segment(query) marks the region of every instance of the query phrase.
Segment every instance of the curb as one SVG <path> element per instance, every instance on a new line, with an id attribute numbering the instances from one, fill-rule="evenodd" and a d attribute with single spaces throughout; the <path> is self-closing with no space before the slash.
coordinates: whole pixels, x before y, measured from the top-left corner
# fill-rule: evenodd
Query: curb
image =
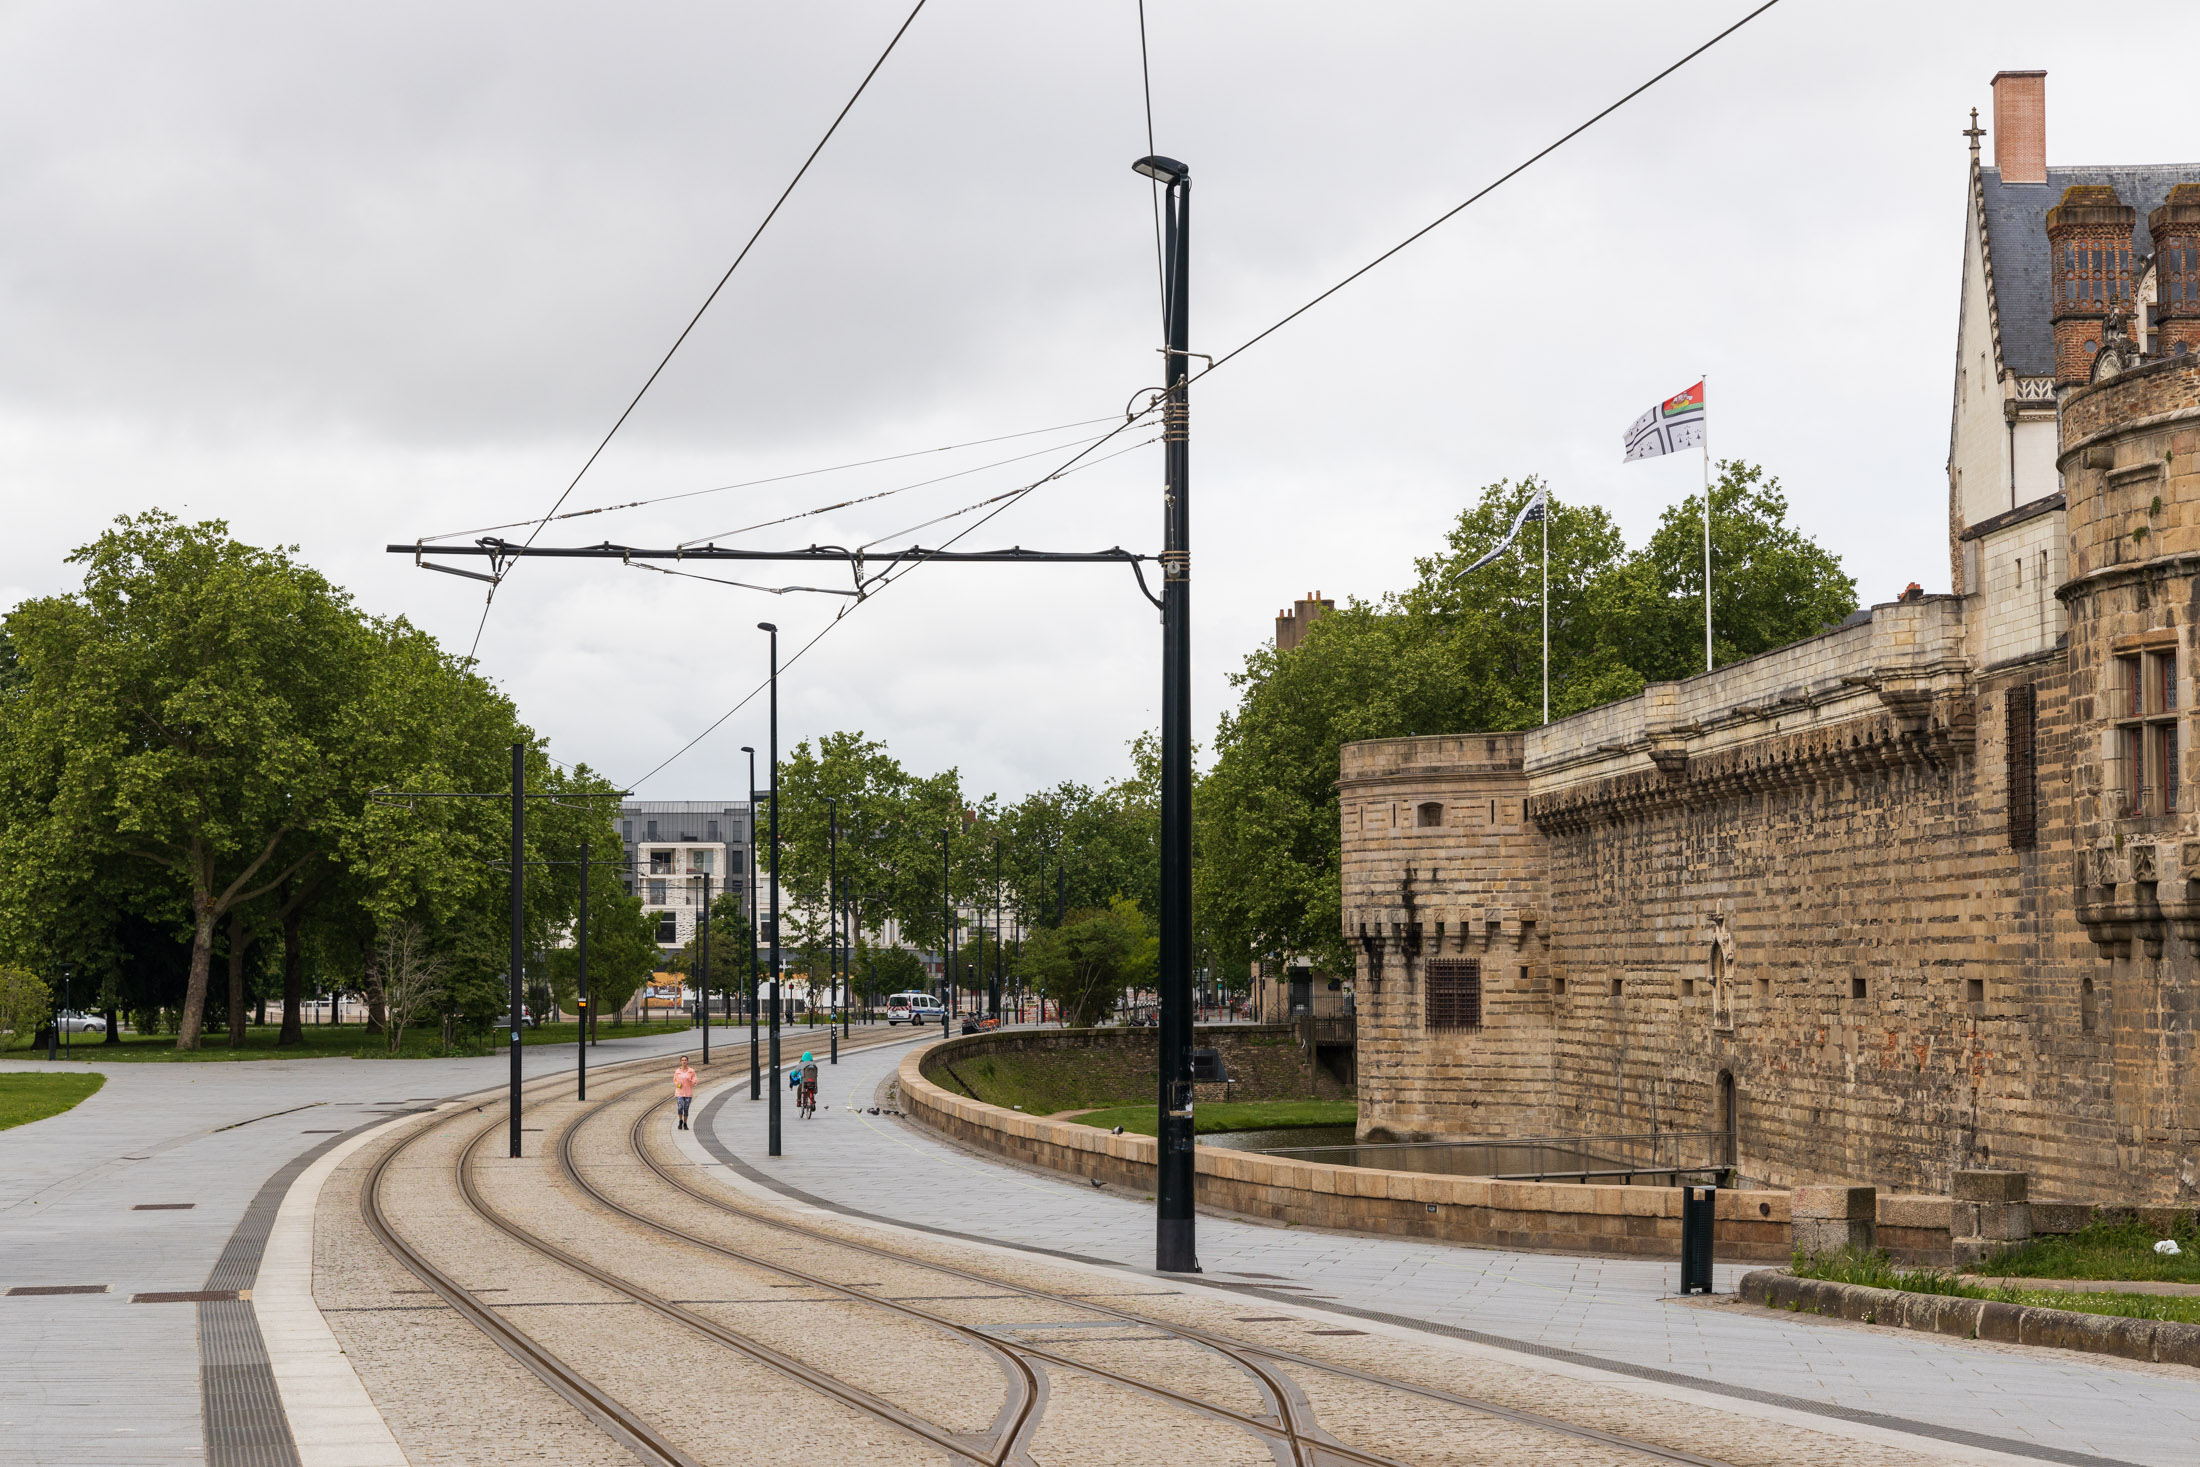
<path id="1" fill-rule="evenodd" d="M 1954 1296 L 1916 1293 L 1796 1277 L 1787 1269 L 1764 1269 L 1743 1275 L 1738 1292 L 1741 1299 L 1770 1307 L 1842 1318 L 1852 1321 L 1957 1337 L 2109 1355 L 2127 1359 L 2200 1367 L 2200 1324 L 2122 1317 Z"/>

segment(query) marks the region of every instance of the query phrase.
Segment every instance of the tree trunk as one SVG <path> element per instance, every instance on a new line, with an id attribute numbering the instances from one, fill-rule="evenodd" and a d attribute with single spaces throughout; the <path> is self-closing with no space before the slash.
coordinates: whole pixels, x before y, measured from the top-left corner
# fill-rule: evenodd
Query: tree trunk
<path id="1" fill-rule="evenodd" d="M 115 1006 L 109 1006 L 103 1010 L 106 1026 L 103 1045 L 120 1045 L 119 1024 L 119 1011 Z"/>
<path id="2" fill-rule="evenodd" d="M 283 961 L 283 1014 L 278 1047 L 302 1045 L 302 911 L 293 909 L 285 913 L 283 921 L 284 956 Z"/>
<path id="3" fill-rule="evenodd" d="M 210 974 L 211 950 L 215 920 L 211 900 L 202 892 L 198 898 L 191 959 L 183 1012 L 180 1017 L 175 1047 L 179 1050 L 195 1050 L 200 1047 L 205 1001 Z"/>
<path id="4" fill-rule="evenodd" d="M 384 994 L 369 945 L 362 942 L 363 986 L 368 1012 L 366 1033 L 372 1035 L 384 1032 L 385 1009 Z"/>
<path id="5" fill-rule="evenodd" d="M 242 1047 L 246 1028 L 246 1016 L 244 986 L 244 955 L 249 943 L 249 935 L 240 914 L 232 912 L 229 923 L 227 990 L 229 1046 L 233 1048 Z"/>

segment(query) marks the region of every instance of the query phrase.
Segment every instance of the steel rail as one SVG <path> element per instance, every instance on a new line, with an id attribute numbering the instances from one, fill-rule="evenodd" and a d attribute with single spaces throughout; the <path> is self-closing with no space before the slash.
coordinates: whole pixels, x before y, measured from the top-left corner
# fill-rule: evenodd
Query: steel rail
<path id="1" fill-rule="evenodd" d="M 1273 1422 L 1021 1341 L 1005 1342 L 985 1329 L 847 1286 L 798 1268 L 761 1259 L 651 1217 L 608 1198 L 573 1172 L 567 1173 L 575 1184 L 612 1211 L 677 1239 L 818 1288 L 928 1322 L 979 1342 L 1007 1347 L 1017 1353 L 1203 1414 L 1287 1446 L 1296 1467 L 1311 1467 L 1309 1453 L 1327 1453 L 1367 1467 L 1405 1467 L 1397 1459 L 1366 1453 L 1323 1435 L 1311 1436 L 1298 1425 L 1292 1405 L 1293 1393 L 1275 1375 L 1234 1352 L 1225 1341 L 1196 1337 L 1177 1326 L 931 1263 L 875 1249 L 728 1206 L 723 1209 L 750 1220 L 894 1261 L 948 1274 L 1067 1309 L 1106 1315 L 1200 1345 L 1223 1357 L 1252 1377 L 1274 1409 Z M 637 1156 L 661 1179 L 683 1192 L 714 1205 L 717 1201 L 674 1176 L 650 1153 L 642 1131 L 665 1103 L 661 1100 L 638 1115 L 629 1132 L 629 1142 Z M 564 1150 L 583 1124 L 608 1107 L 607 1101 L 568 1130 L 560 1149 Z"/>
<path id="2" fill-rule="evenodd" d="M 1011 1290 L 1033 1300 L 1088 1311 L 1167 1333 L 1202 1345 L 1233 1360 L 1258 1379 L 1269 1381 L 1280 1402 L 1284 1393 L 1261 1368 L 1241 1358 L 1245 1354 L 1329 1373 L 1446 1404 L 1504 1421 L 1692 1467 L 1735 1467 L 1729 1462 L 1504 1405 L 1247 1342 L 1115 1306 L 1054 1294 L 936 1261 L 915 1258 L 878 1246 L 847 1239 L 783 1218 L 765 1216 L 698 1187 L 666 1171 L 642 1147 L 637 1154 L 670 1185 L 711 1207 L 778 1230 L 991 1287 Z M 1018 1348 L 1038 1358 L 1143 1391 L 1159 1392 L 1163 1389 L 1105 1373 L 1088 1365 L 1019 1343 Z M 1365 1463 L 1391 1462 L 1329 1440 L 1300 1438 L 1313 1453 L 1342 1456 Z M 1240 1415 L 1241 1424 L 1257 1424 L 1270 1433 L 1279 1429 Z M 1189 1403 L 1211 1414 L 1233 1414 L 1202 1403 Z M 642 1124 L 661 1104 L 636 1121 L 636 1135 Z"/>
<path id="3" fill-rule="evenodd" d="M 429 1123 L 388 1151 L 372 1168 L 362 1193 L 362 1215 L 371 1233 L 394 1257 L 457 1312 L 607 1434 L 645 1463 L 663 1463 L 678 1467 L 703 1467 L 700 1463 L 666 1439 L 647 1422 L 523 1330 L 504 1319 L 424 1257 L 398 1234 L 384 1211 L 380 1189 L 392 1161 L 437 1127 Z M 467 1150 L 504 1123 L 500 1118 L 491 1121 Z"/>

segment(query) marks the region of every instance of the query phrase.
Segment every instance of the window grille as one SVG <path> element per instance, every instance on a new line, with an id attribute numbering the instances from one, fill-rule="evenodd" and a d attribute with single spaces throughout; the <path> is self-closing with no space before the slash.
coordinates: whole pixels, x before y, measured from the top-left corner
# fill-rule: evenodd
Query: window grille
<path id="1" fill-rule="evenodd" d="M 2008 689 L 2005 702 L 2006 726 L 2005 748 L 2008 789 L 2007 834 L 2011 849 L 2033 849 L 2037 844 L 2036 755 L 2036 686 L 2030 683 Z"/>
<path id="2" fill-rule="evenodd" d="M 1429 1029 L 1448 1028 L 1480 1029 L 1482 1022 L 1482 987 L 1479 961 L 1472 959 L 1431 959 L 1426 966 L 1426 1022 Z"/>

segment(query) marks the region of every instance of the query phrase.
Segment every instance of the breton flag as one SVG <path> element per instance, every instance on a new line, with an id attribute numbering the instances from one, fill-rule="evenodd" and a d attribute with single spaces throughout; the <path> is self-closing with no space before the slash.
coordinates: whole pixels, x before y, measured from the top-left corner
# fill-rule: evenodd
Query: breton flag
<path id="1" fill-rule="evenodd" d="M 1502 540 L 1483 556 L 1454 575 L 1451 579 L 1456 580 L 1495 560 L 1509 548 L 1525 524 L 1544 520 L 1547 512 L 1547 489 L 1539 488 L 1518 513 L 1510 528 Z"/>
<path id="2" fill-rule="evenodd" d="M 1705 389 L 1700 381 L 1639 417 L 1626 433 L 1624 462 L 1658 456 L 1702 445 L 1705 440 Z"/>

